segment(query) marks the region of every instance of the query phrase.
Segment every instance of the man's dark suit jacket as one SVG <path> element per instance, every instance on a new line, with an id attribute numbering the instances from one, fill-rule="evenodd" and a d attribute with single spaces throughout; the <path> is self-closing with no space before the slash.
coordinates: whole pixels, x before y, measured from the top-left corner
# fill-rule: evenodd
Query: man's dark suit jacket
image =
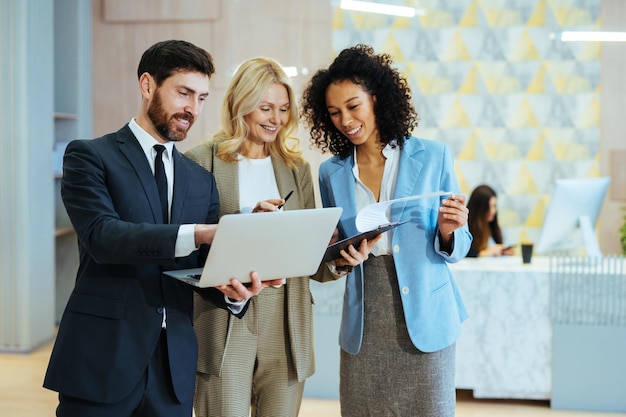
<path id="1" fill-rule="evenodd" d="M 218 194 L 213 175 L 173 149 L 174 189 L 171 207 L 171 224 L 158 224 L 162 218 L 157 187 L 147 158 L 127 124 L 117 132 L 96 139 L 72 141 L 65 152 L 61 196 L 78 237 L 80 264 L 75 285 L 62 318 L 44 382 L 45 387 L 63 394 L 96 402 L 111 403 L 123 399 L 139 381 L 157 345 L 162 330 L 163 308 L 166 309 L 166 330 L 171 376 L 175 393 L 180 401 L 189 400 L 194 392 L 197 343 L 192 323 L 193 305 L 193 287 L 162 275 L 162 269 L 176 269 L 201 266 L 206 250 L 196 251 L 184 258 L 174 258 L 175 246 L 179 225 L 197 223 L 209 224 L 217 222 L 219 210 Z M 224 306 L 223 296 L 214 289 L 207 297 Z"/>

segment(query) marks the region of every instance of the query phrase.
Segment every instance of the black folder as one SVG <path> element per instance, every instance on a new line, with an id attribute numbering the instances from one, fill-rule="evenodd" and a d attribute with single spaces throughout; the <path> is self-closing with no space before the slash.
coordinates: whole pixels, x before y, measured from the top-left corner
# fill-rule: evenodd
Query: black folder
<path id="1" fill-rule="evenodd" d="M 408 222 L 408 221 L 390 223 L 378 226 L 377 228 L 343 239 L 329 246 L 328 247 L 324 256 L 323 261 L 330 261 L 341 257 L 340 252 L 342 250 L 346 250 L 350 245 L 354 245 L 358 250 L 358 246 L 363 239 L 371 239 L 382 233 Z"/>

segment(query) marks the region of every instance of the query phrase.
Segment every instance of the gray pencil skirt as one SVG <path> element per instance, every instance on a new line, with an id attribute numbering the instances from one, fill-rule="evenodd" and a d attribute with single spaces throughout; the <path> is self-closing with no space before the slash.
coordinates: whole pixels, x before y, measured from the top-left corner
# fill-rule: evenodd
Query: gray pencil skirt
<path id="1" fill-rule="evenodd" d="M 393 257 L 389 256 L 370 257 L 364 264 L 364 335 L 360 352 L 354 356 L 341 350 L 340 375 L 340 392 L 341 414 L 345 417 L 453 417 L 455 412 L 455 344 L 434 353 L 424 353 L 415 348 L 409 337 L 404 317 Z"/>

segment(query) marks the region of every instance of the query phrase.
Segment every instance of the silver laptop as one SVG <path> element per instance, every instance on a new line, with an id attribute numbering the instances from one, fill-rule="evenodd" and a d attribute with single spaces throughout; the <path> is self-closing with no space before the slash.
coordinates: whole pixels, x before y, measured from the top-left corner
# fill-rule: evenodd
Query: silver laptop
<path id="1" fill-rule="evenodd" d="M 314 274 L 318 269 L 339 220 L 342 208 L 326 208 L 225 215 L 221 217 L 204 268 L 166 271 L 166 275 L 199 287 L 211 287 L 229 283 L 232 277 L 244 282 L 250 282 L 250 273 L 255 270 L 262 280 L 307 276 Z"/>

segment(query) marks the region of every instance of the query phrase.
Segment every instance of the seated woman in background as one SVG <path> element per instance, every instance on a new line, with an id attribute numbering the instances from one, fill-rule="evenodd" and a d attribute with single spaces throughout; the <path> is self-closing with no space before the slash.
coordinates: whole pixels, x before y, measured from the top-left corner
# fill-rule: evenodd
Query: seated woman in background
<path id="1" fill-rule="evenodd" d="M 514 249 L 503 244 L 502 232 L 498 223 L 497 212 L 497 196 L 495 191 L 490 187 L 486 185 L 480 185 L 474 189 L 469 199 L 467 206 L 469 210 L 468 219 L 469 230 L 474 238 L 467 256 L 472 257 L 514 255 Z"/>

